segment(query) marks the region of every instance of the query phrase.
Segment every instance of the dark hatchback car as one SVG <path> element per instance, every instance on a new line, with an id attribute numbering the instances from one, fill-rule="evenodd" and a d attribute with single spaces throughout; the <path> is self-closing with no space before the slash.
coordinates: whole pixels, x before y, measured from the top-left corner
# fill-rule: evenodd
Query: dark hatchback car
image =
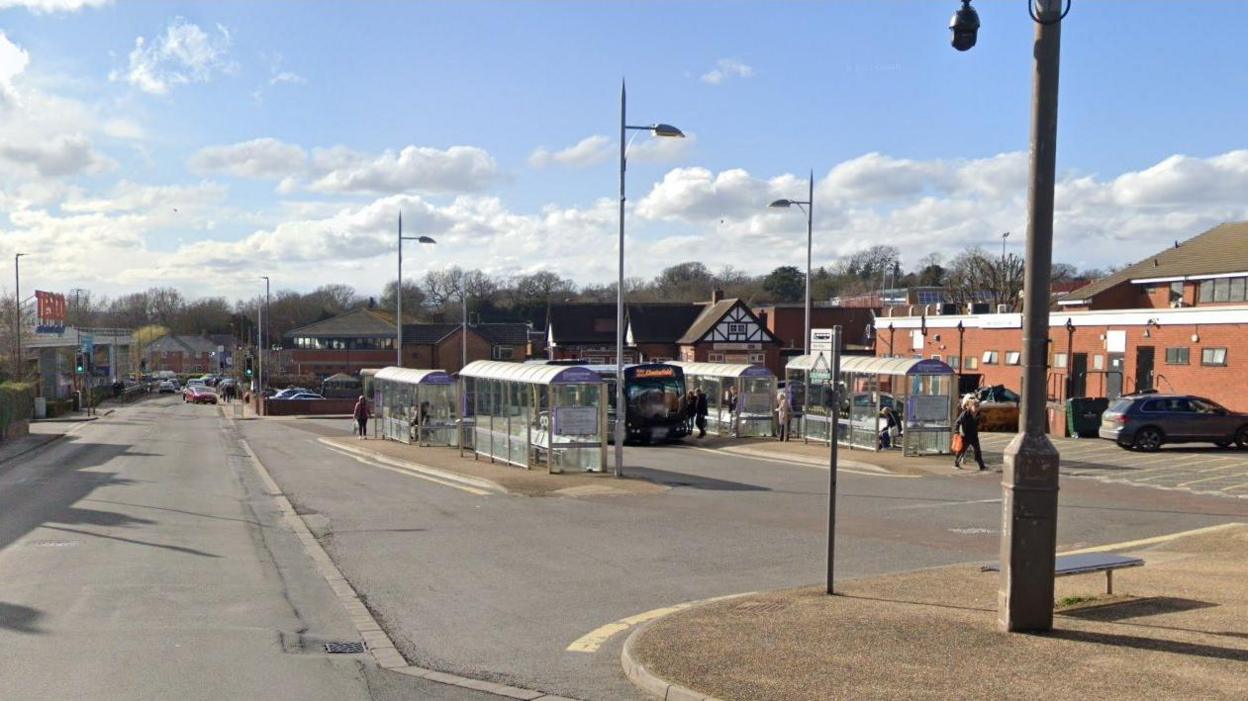
<path id="1" fill-rule="evenodd" d="M 1116 441 L 1122 448 L 1155 451 L 1165 443 L 1210 442 L 1220 447 L 1227 447 L 1234 443 L 1241 448 L 1248 448 L 1248 414 L 1233 412 L 1208 399 L 1187 395 L 1154 394 L 1126 395 L 1114 401 L 1103 414 L 1098 434 L 1101 438 Z"/>

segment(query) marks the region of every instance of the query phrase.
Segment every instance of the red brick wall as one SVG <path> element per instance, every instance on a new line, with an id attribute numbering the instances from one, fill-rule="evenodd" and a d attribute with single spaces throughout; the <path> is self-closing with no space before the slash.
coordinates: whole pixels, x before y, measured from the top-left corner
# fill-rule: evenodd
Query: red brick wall
<path id="1" fill-rule="evenodd" d="M 418 366 L 424 368 L 441 369 L 449 373 L 456 373 L 462 368 L 462 362 L 461 328 L 456 330 L 440 341 L 434 349 L 431 365 Z M 470 329 L 468 334 L 467 353 L 467 359 L 469 363 L 479 360 L 493 360 L 493 345 L 486 339 Z M 524 359 L 524 347 L 514 347 L 512 360 L 521 363 Z"/>
<path id="2" fill-rule="evenodd" d="M 681 346 L 680 360 L 692 362 L 711 362 L 710 353 L 723 353 L 727 355 L 747 355 L 751 353 L 763 353 L 765 357 L 764 365 L 775 374 L 778 378 L 782 378 L 784 373 L 783 367 L 784 363 L 781 359 L 781 349 L 770 345 L 765 345 L 763 351 L 715 351 L 710 342 Z M 738 362 L 734 359 L 729 359 L 725 362 Z"/>
<path id="3" fill-rule="evenodd" d="M 1237 411 L 1248 411 L 1248 324 L 1222 324 L 1218 325 L 1174 325 L 1148 328 L 1149 337 L 1144 337 L 1144 326 L 1076 327 L 1073 339 L 1073 354 L 1086 353 L 1088 357 L 1087 396 L 1104 396 L 1105 376 L 1095 370 L 1094 356 L 1103 355 L 1103 369 L 1110 368 L 1104 335 L 1107 330 L 1125 330 L 1127 339 L 1123 372 L 1123 393 L 1136 391 L 1136 349 L 1141 346 L 1154 346 L 1154 385 L 1159 391 L 1192 394 L 1206 397 Z M 968 328 L 964 334 L 963 357 L 973 356 L 980 360 L 977 369 L 966 368 L 964 372 L 981 374 L 985 385 L 1001 384 L 1016 391 L 1021 389 L 1022 366 L 1005 366 L 1006 351 L 1022 351 L 1021 329 L 990 329 Z M 943 359 L 958 355 L 958 335 L 956 329 L 929 328 L 922 355 L 929 358 L 938 355 Z M 1052 353 L 1067 353 L 1067 332 L 1063 327 L 1050 329 L 1049 396 L 1062 397 L 1066 370 L 1052 367 Z M 1201 348 L 1227 348 L 1227 365 L 1223 367 L 1201 366 Z M 895 355 L 902 357 L 912 356 L 910 329 L 896 329 Z M 1190 362 L 1186 365 L 1166 365 L 1166 348 L 1188 347 Z M 877 344 L 877 355 L 888 355 L 887 333 L 884 329 Z M 983 352 L 996 350 L 999 356 L 997 365 L 982 364 Z M 1198 334 L 1199 341 L 1191 341 L 1193 334 Z"/>
<path id="4" fill-rule="evenodd" d="M 267 400 L 263 401 L 265 415 L 279 416 L 290 415 L 335 415 L 352 414 L 356 399 L 325 399 L 323 400 Z M 347 427 L 344 423 L 344 432 Z"/>
<path id="5" fill-rule="evenodd" d="M 873 318 L 872 311 L 866 308 L 826 307 L 813 307 L 812 312 L 812 328 L 830 328 L 836 325 L 842 326 L 842 336 L 846 344 L 861 344 Z M 768 330 L 787 348 L 802 348 L 805 324 L 805 312 L 803 307 L 761 307 L 755 312 Z"/>
<path id="6" fill-rule="evenodd" d="M 324 376 L 340 373 L 355 375 L 363 368 L 382 368 L 395 364 L 395 353 L 391 350 L 336 350 L 290 349 L 290 357 L 291 371 L 297 374 Z M 417 367 L 415 348 L 410 346 L 405 349 L 405 363 L 410 367 Z M 236 358 L 236 366 L 242 362 Z"/>

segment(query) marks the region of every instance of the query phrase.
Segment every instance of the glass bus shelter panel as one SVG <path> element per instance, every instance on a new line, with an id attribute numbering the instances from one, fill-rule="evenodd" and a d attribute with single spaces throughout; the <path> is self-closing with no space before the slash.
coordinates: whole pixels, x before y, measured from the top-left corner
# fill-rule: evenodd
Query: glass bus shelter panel
<path id="1" fill-rule="evenodd" d="M 952 434 L 952 414 L 956 389 L 953 375 L 913 375 L 906 378 L 908 392 L 905 398 L 904 412 L 905 434 L 904 447 L 906 455 L 943 454 L 949 453 Z"/>
<path id="2" fill-rule="evenodd" d="M 452 384 L 423 384 L 417 386 L 419 404 L 421 441 L 424 445 L 439 446 L 457 446 L 459 442 L 459 432 L 454 409 L 456 402 L 456 387 Z"/>
<path id="3" fill-rule="evenodd" d="M 531 386 L 527 385 L 508 383 L 508 389 L 510 394 L 509 401 L 508 424 L 509 444 L 508 459 L 511 463 L 528 467 L 528 454 L 529 432 L 531 401 Z"/>
<path id="4" fill-rule="evenodd" d="M 878 383 L 875 375 L 853 375 L 849 386 L 855 390 L 849 400 L 849 433 L 839 439 L 854 447 L 875 450 L 880 448 L 880 431 L 883 425 L 879 417 L 883 395 L 877 389 Z"/>
<path id="5" fill-rule="evenodd" d="M 777 391 L 774 377 L 743 377 L 738 380 L 740 387 L 738 399 L 738 413 L 739 435 L 743 437 L 769 437 L 774 435 L 775 409 Z"/>
<path id="6" fill-rule="evenodd" d="M 552 472 L 596 472 L 604 469 L 604 443 L 607 429 L 605 405 L 602 401 L 603 386 L 594 384 L 551 385 L 551 407 L 550 468 Z"/>

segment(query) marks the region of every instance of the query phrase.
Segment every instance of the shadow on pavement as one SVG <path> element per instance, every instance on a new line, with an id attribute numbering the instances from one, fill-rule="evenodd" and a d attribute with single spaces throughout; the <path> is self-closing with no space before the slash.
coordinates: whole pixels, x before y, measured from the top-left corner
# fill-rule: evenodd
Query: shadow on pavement
<path id="1" fill-rule="evenodd" d="M 766 487 L 738 482 L 700 476 L 645 467 L 628 467 L 628 477 L 638 478 L 673 487 L 685 487 L 699 489 L 725 491 L 772 491 Z"/>
<path id="2" fill-rule="evenodd" d="M 1047 637 L 1094 644 L 1125 647 L 1184 655 L 1244 662 L 1248 662 L 1248 650 L 1222 647 L 1203 644 L 1090 631 L 1056 629 L 1048 632 L 1035 634 L 1039 637 Z"/>
<path id="3" fill-rule="evenodd" d="M 22 633 L 33 634 L 40 634 L 44 632 L 36 626 L 37 621 L 45 615 L 39 610 L 25 606 L 0 602 L 0 629 L 7 629 Z"/>
<path id="4" fill-rule="evenodd" d="M 1091 606 L 1062 612 L 1062 615 L 1077 618 L 1104 621 L 1112 621 L 1193 610 L 1215 607 L 1219 604 L 1209 602 L 1173 597 L 1148 597 L 1119 602 L 1114 602 L 1099 606 Z"/>

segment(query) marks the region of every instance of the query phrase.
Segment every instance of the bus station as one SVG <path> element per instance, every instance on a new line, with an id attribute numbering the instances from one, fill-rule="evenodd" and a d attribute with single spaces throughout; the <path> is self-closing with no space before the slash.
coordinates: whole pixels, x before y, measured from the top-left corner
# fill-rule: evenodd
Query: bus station
<path id="1" fill-rule="evenodd" d="M 694 389 L 701 389 L 707 397 L 707 432 L 717 435 L 739 437 L 771 437 L 774 432 L 773 411 L 777 382 L 775 375 L 763 365 L 677 361 L 673 363 L 684 370 L 687 387 Z"/>
<path id="2" fill-rule="evenodd" d="M 415 443 L 421 446 L 458 446 L 456 390 L 454 379 L 442 370 L 436 370 L 387 367 L 372 374 L 371 381 L 380 436 L 407 444 Z"/>

